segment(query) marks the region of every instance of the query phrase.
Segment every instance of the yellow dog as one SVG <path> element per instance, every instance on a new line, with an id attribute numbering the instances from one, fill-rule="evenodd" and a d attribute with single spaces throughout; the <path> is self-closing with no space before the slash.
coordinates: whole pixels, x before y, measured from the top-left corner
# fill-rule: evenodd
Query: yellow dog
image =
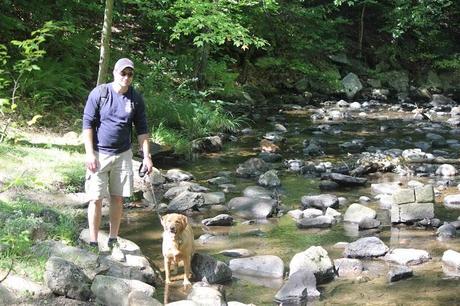
<path id="1" fill-rule="evenodd" d="M 171 284 L 170 275 L 171 264 L 178 265 L 179 261 L 183 261 L 184 271 L 184 287 L 190 286 L 191 284 L 189 277 L 191 273 L 191 261 L 194 250 L 194 238 L 192 229 L 186 216 L 175 213 L 165 215 L 161 219 L 161 223 L 164 229 L 163 234 L 162 251 L 164 259 L 165 278 L 166 284 Z"/>

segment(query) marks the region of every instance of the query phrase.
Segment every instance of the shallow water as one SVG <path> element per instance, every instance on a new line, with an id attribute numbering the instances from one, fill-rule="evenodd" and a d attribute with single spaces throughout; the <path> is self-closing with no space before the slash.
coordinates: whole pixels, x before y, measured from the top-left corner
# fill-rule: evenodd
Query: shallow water
<path id="1" fill-rule="evenodd" d="M 282 259 L 286 268 L 294 255 L 314 245 L 324 247 L 332 260 L 341 257 L 342 249 L 333 247 L 337 242 L 346 241 L 350 242 L 367 235 L 376 235 L 391 248 L 414 248 L 427 250 L 433 258 L 430 262 L 413 267 L 414 277 L 391 284 L 387 282 L 388 263 L 380 260 L 371 260 L 364 262 L 369 269 L 361 277 L 353 279 L 338 279 L 318 287 L 322 297 L 310 303 L 315 305 L 460 305 L 460 278 L 451 276 L 443 270 L 441 259 L 443 252 L 449 248 L 460 252 L 460 238 L 439 242 L 433 229 L 416 229 L 403 226 L 391 226 L 387 210 L 381 209 L 369 187 L 340 189 L 332 192 L 321 192 L 318 187 L 320 178 L 310 178 L 287 171 L 279 164 L 281 184 L 280 201 L 289 209 L 299 208 L 301 195 L 331 193 L 348 198 L 348 204 L 338 209 L 343 214 L 349 204 L 356 202 L 361 195 L 370 196 L 371 202 L 365 205 L 377 210 L 379 219 L 384 222 L 380 232 L 358 232 L 355 227 L 340 223 L 329 229 L 315 229 L 303 230 L 297 229 L 293 220 L 287 214 L 280 218 L 271 218 L 265 222 L 249 225 L 238 219 L 235 226 L 203 228 L 200 221 L 205 217 L 217 215 L 220 211 L 197 213 L 191 216 L 196 240 L 203 232 L 217 235 L 205 244 L 195 240 L 197 252 L 210 254 L 228 263 L 231 258 L 217 254 L 224 249 L 246 248 L 258 255 L 277 255 Z M 428 130 L 423 122 L 407 120 L 413 115 L 400 112 L 390 113 L 385 108 L 369 113 L 368 119 L 356 118 L 345 121 L 341 127 L 342 131 L 339 135 L 321 134 L 315 136 L 328 141 L 323 146 L 328 155 L 317 158 L 305 158 L 302 154 L 302 141 L 316 133 L 312 127 L 323 122 L 312 123 L 307 112 L 289 111 L 277 113 L 277 121 L 285 125 L 289 131 L 286 135 L 287 140 L 282 146 L 283 159 L 296 158 L 307 160 L 338 161 L 346 162 L 349 155 L 338 148 L 338 144 L 357 138 L 365 139 L 366 148 L 370 146 L 405 149 L 414 147 L 413 142 L 423 139 Z M 258 155 L 256 148 L 264 133 L 273 130 L 272 122 L 258 122 L 255 135 L 241 137 L 238 142 L 227 143 L 223 152 L 204 155 L 180 168 L 194 173 L 197 182 L 214 190 L 218 188 L 207 185 L 206 180 L 215 176 L 217 172 L 225 170 L 234 172 L 238 164 Z M 161 242 L 162 229 L 155 212 L 129 211 L 123 221 L 120 235 L 137 243 L 152 262 L 162 269 Z M 273 298 L 283 280 L 255 279 L 235 274 L 233 281 L 226 285 L 227 300 L 260 305 L 273 305 Z M 437 178 L 401 177 L 390 173 L 382 174 L 368 175 L 369 183 L 399 181 L 404 184 L 411 180 L 436 184 Z M 160 301 L 166 296 L 170 302 L 185 298 L 187 293 L 181 289 L 182 281 L 178 279 L 167 292 L 160 288 L 158 294 Z M 437 197 L 435 207 L 435 215 L 442 220 L 453 221 L 460 215 L 459 211 L 445 209 L 441 204 L 442 197 Z M 246 186 L 256 185 L 255 180 L 233 178 L 237 189 L 234 193 L 226 194 L 226 201 L 240 194 Z M 448 139 L 455 139 L 447 127 L 432 132 L 444 135 Z M 459 157 L 456 151 L 444 148 L 454 158 Z M 442 193 L 455 193 L 458 189 L 448 188 Z"/>

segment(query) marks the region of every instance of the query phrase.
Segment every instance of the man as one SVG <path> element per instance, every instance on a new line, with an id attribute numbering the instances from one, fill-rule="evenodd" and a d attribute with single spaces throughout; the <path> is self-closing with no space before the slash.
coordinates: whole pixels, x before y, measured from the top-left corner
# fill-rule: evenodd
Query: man
<path id="1" fill-rule="evenodd" d="M 125 57 L 116 62 L 113 71 L 114 82 L 101 85 L 92 90 L 87 100 L 83 117 L 83 135 L 86 154 L 86 166 L 87 170 L 85 187 L 87 195 L 90 201 L 88 208 L 88 218 L 90 237 L 90 246 L 98 247 L 98 233 L 101 221 L 102 199 L 110 196 L 110 205 L 109 216 L 110 228 L 108 244 L 110 248 L 116 243 L 122 215 L 123 203 L 123 197 L 130 197 L 133 192 L 133 174 L 131 142 L 132 126 L 134 124 L 139 145 L 144 155 L 143 164 L 149 174 L 151 173 L 153 164 L 150 156 L 150 152 L 144 102 L 142 96 L 135 91 L 131 85 L 133 80 L 134 70 L 134 63 Z"/>

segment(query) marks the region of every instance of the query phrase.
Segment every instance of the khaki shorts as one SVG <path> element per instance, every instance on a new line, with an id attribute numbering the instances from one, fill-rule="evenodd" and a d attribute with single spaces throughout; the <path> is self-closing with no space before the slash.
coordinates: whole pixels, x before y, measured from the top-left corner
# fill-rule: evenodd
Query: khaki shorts
<path id="1" fill-rule="evenodd" d="M 133 191 L 133 171 L 132 160 L 133 154 L 131 149 L 116 155 L 108 155 L 103 153 L 95 152 L 96 156 L 99 162 L 99 168 L 96 172 L 86 171 L 86 176 L 85 189 L 88 200 L 97 200 L 111 196 L 119 196 L 128 197 L 132 195 Z"/>

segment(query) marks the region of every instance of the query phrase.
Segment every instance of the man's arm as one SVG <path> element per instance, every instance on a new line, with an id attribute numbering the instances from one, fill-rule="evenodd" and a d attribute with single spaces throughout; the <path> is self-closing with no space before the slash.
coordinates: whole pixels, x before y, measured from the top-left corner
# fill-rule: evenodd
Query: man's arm
<path id="1" fill-rule="evenodd" d="M 144 156 L 143 159 L 143 164 L 147 169 L 147 173 L 149 174 L 152 172 L 153 164 L 150 153 L 150 146 L 149 141 L 148 134 L 140 134 L 142 135 L 138 135 L 138 141 L 140 150 L 142 151 Z"/>
<path id="2" fill-rule="evenodd" d="M 83 139 L 86 153 L 85 162 L 87 169 L 93 172 L 95 172 L 99 166 L 98 161 L 96 157 L 94 152 L 93 137 L 93 130 L 94 129 L 91 128 L 87 129 L 83 129 Z"/>

